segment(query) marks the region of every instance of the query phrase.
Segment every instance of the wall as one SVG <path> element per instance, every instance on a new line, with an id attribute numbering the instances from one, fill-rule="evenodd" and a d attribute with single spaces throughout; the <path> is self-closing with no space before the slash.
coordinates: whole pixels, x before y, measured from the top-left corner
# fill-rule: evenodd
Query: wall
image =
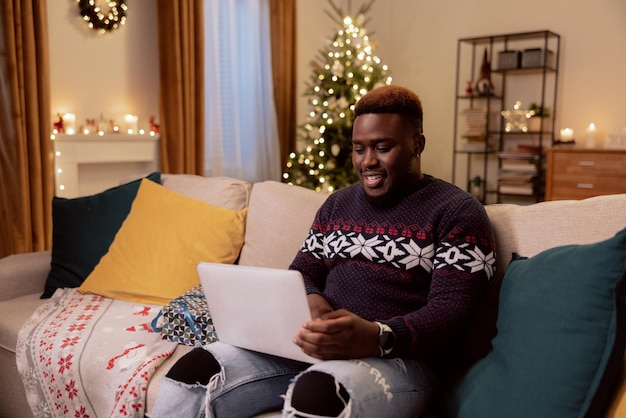
<path id="1" fill-rule="evenodd" d="M 561 35 L 561 55 L 558 94 L 556 128 L 571 127 L 578 133 L 584 133 L 585 127 L 591 122 L 606 132 L 620 132 L 626 124 L 626 110 L 624 106 L 626 87 L 626 3 L 622 0 L 528 0 L 518 4 L 496 0 L 452 0 L 441 2 L 418 0 L 377 0 L 369 13 L 370 22 L 366 26 L 377 46 L 375 53 L 389 66 L 394 84 L 403 85 L 416 91 L 422 99 L 425 113 L 425 132 L 427 144 L 422 164 L 425 172 L 450 180 L 451 175 L 457 39 L 467 37 L 548 29 Z M 323 40 L 334 34 L 336 27 L 323 10 L 330 10 L 327 0 L 298 0 L 298 57 L 299 93 L 304 91 L 304 83 L 310 73 L 308 64 L 318 49 L 323 48 Z M 334 0 L 335 4 L 347 11 L 350 5 L 354 13 L 365 0 Z M 299 97 L 297 117 L 301 123 L 306 119 L 306 98 Z"/>
<path id="2" fill-rule="evenodd" d="M 424 171 L 446 179 L 451 177 L 456 47 L 458 38 L 505 33 L 548 29 L 561 34 L 561 70 L 559 81 L 557 128 L 568 126 L 581 134 L 591 120 L 602 130 L 618 132 L 626 125 L 626 111 L 623 104 L 626 91 L 626 3 L 622 0 L 528 0 L 513 7 L 513 3 L 496 0 L 451 0 L 444 2 L 417 0 L 378 0 L 372 6 L 367 27 L 377 45 L 376 53 L 390 68 L 395 84 L 404 85 L 416 91 L 423 99 L 425 110 L 425 132 L 428 140 L 423 165 Z M 158 115 L 158 53 L 155 2 L 146 0 L 129 2 L 128 20 L 124 28 L 102 36 L 88 29 L 80 17 L 75 1 L 48 2 L 53 112 L 74 111 L 79 119 L 136 112 L 144 125 L 150 115 Z M 307 101 L 301 95 L 310 73 L 309 62 L 336 28 L 324 11 L 330 9 L 327 0 L 296 0 L 298 9 L 298 121 L 305 122 Z M 335 4 L 347 10 L 350 5 L 354 12 L 364 0 L 335 0 Z"/>
<path id="3" fill-rule="evenodd" d="M 127 16 L 127 24 L 116 30 L 103 34 L 89 28 L 80 15 L 76 0 L 55 0 L 47 3 L 50 43 L 51 108 L 53 114 L 69 112 L 76 114 L 77 125 L 83 124 L 86 118 L 99 119 L 101 114 L 107 119 L 114 119 L 120 123 L 124 114 L 131 113 L 139 116 L 139 128 L 149 128 L 149 116 L 158 116 L 159 90 L 158 53 L 156 19 L 156 6 L 154 1 L 130 1 Z"/>

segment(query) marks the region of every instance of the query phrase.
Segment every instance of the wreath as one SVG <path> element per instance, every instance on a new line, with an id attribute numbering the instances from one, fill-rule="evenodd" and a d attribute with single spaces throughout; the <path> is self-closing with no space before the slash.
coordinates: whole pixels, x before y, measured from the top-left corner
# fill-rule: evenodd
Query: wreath
<path id="1" fill-rule="evenodd" d="M 107 3 L 109 7 L 108 13 L 103 12 L 100 7 L 96 3 L 97 0 L 77 0 L 81 15 L 88 24 L 89 28 L 100 31 L 105 32 L 115 29 L 124 24 L 125 24 L 127 7 L 126 0 L 108 0 Z"/>

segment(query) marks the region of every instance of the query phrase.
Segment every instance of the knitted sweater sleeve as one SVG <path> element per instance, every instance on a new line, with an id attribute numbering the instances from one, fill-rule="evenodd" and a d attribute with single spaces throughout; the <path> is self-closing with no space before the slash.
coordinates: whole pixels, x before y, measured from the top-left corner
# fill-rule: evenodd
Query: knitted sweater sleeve
<path id="1" fill-rule="evenodd" d="M 467 198 L 454 210 L 448 211 L 436 231 L 436 240 L 434 263 L 431 278 L 431 283 L 426 305 L 419 309 L 406 315 L 395 317 L 386 321 L 396 333 L 397 343 L 392 356 L 415 356 L 425 358 L 437 357 L 450 347 L 464 330 L 481 300 L 489 281 L 493 275 L 495 262 L 495 241 L 489 220 L 483 207 L 473 199 Z"/>

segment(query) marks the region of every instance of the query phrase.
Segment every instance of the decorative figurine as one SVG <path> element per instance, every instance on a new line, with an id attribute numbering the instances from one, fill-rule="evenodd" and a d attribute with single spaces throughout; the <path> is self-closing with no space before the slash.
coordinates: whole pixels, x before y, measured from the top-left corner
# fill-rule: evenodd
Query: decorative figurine
<path id="1" fill-rule="evenodd" d="M 491 81 L 491 72 L 490 63 L 488 59 L 487 47 L 484 50 L 482 65 L 481 63 L 480 77 L 476 84 L 476 90 L 480 96 L 491 96 L 494 94 L 494 90 L 493 85 Z"/>
<path id="2" fill-rule="evenodd" d="M 59 113 L 57 114 L 58 120 L 59 121 L 54 122 L 53 125 L 53 131 L 57 133 L 64 133 L 64 123 L 62 115 Z"/>
<path id="3" fill-rule="evenodd" d="M 160 125 L 156 123 L 156 119 L 155 116 L 151 116 L 149 120 L 150 124 L 150 132 L 159 133 L 159 131 Z"/>

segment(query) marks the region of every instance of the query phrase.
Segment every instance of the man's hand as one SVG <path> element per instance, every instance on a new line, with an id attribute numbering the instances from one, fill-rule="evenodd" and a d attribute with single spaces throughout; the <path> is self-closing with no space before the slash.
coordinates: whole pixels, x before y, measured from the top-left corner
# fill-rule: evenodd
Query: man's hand
<path id="1" fill-rule="evenodd" d="M 306 322 L 294 338 L 294 342 L 308 355 L 324 360 L 339 359 L 350 359 L 368 357 L 378 357 L 380 353 L 378 341 L 379 326 L 373 322 L 368 321 L 344 309 L 322 314 L 319 318 Z"/>
<path id="2" fill-rule="evenodd" d="M 322 295 L 316 294 L 308 294 L 307 298 L 312 320 L 313 319 L 318 319 L 325 314 L 333 311 L 332 307 L 326 299 Z"/>

